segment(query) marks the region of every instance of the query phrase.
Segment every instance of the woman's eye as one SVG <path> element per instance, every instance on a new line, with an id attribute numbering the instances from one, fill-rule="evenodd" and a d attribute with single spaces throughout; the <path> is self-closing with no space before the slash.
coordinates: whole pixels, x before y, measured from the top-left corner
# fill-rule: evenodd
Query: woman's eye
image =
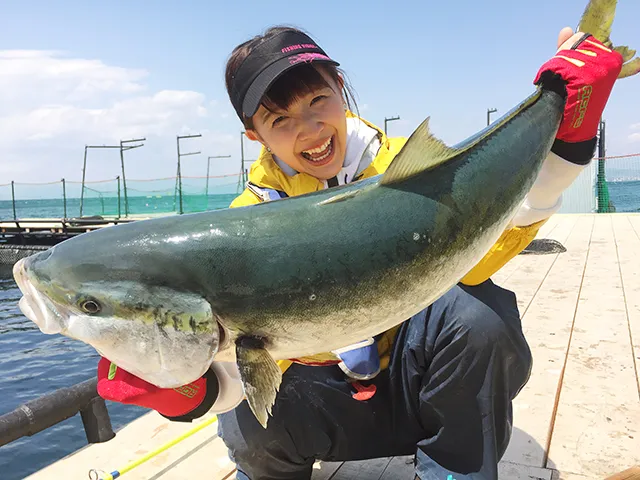
<path id="1" fill-rule="evenodd" d="M 272 123 L 272 127 L 275 126 L 280 123 L 286 119 L 286 117 L 282 116 L 278 116 Z"/>
<path id="2" fill-rule="evenodd" d="M 325 95 L 320 95 L 315 97 L 314 98 L 311 103 L 312 105 L 328 97 Z"/>

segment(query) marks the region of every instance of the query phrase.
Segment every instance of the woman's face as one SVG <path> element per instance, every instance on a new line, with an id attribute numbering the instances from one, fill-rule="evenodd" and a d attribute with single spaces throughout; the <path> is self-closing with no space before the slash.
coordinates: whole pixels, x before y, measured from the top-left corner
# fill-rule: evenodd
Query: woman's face
<path id="1" fill-rule="evenodd" d="M 254 130 L 247 130 L 247 137 L 253 140 L 257 140 L 270 149 L 273 154 L 298 172 L 303 172 L 323 180 L 335 176 L 343 166 L 346 149 L 346 115 L 340 86 L 335 83 L 324 71 L 320 70 L 330 87 L 324 87 L 304 95 L 293 102 L 286 111 L 271 112 L 261 105 L 253 118 Z"/>

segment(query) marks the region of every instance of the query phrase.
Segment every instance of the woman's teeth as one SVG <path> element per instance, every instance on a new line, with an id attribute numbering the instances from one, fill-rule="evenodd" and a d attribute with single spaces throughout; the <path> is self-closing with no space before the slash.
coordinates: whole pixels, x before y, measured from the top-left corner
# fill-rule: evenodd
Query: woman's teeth
<path id="1" fill-rule="evenodd" d="M 331 137 L 322 145 L 318 147 L 313 149 L 307 150 L 301 152 L 304 157 L 308 160 L 315 162 L 321 161 L 325 159 L 332 153 L 332 149 L 333 143 L 332 144 L 333 137 Z"/>

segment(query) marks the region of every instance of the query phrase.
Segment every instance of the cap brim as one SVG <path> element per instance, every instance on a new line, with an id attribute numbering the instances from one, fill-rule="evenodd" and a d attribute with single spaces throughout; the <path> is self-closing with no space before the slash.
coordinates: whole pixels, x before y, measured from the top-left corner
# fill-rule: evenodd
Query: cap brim
<path id="1" fill-rule="evenodd" d="M 325 55 L 317 54 L 301 54 L 297 56 L 284 58 L 277 61 L 272 64 L 260 73 L 252 83 L 245 95 L 242 107 L 243 114 L 249 117 L 253 116 L 259 108 L 262 98 L 277 78 L 287 71 L 304 63 L 327 63 L 337 66 L 341 65 Z M 295 57 L 302 58 L 296 62 Z"/>

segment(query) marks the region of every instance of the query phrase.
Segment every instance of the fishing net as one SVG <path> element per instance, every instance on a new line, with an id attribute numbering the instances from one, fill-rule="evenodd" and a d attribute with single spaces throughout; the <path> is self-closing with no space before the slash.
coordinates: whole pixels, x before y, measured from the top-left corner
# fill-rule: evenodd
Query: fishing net
<path id="1" fill-rule="evenodd" d="M 0 185 L 0 220 L 4 220 L 26 218 L 43 218 L 62 217 L 65 210 L 63 181 L 38 183 L 16 182 Z"/>
<path id="2" fill-rule="evenodd" d="M 12 278 L 12 266 L 19 260 L 49 248 L 48 246 L 32 245 L 13 245 L 0 243 L 0 278 Z"/>
<path id="3" fill-rule="evenodd" d="M 68 217 L 92 217 L 96 216 L 105 217 L 117 217 L 121 216 L 122 210 L 122 188 L 120 179 L 117 176 L 116 179 L 91 181 L 85 181 L 83 186 L 82 182 L 72 181 L 67 181 L 67 187 L 68 191 L 67 195 Z"/>
<path id="4" fill-rule="evenodd" d="M 611 156 L 599 161 L 598 203 L 600 212 L 640 212 L 640 154 L 633 154 L 631 155 Z"/>
<path id="5" fill-rule="evenodd" d="M 243 189 L 244 185 L 240 174 L 231 174 L 218 176 L 200 177 L 188 176 L 151 179 L 127 179 L 123 181 L 118 176 L 114 179 L 91 181 L 64 181 L 33 183 L 25 183 L 19 182 L 0 184 L 0 219 L 10 220 L 16 218 L 46 218 L 107 217 L 147 217 L 177 213 L 190 213 L 227 208 L 231 202 Z"/>
<path id="6" fill-rule="evenodd" d="M 127 209 L 129 216 L 136 215 L 150 215 L 168 213 L 191 213 L 217 209 L 226 208 L 241 190 L 242 186 L 239 173 L 228 175 L 196 177 L 188 176 L 141 180 L 135 179 L 126 179 Z"/>
<path id="7" fill-rule="evenodd" d="M 182 208 L 185 213 L 192 212 L 199 212 L 224 208 L 227 208 L 233 199 L 240 193 L 243 186 L 241 182 L 239 173 L 232 175 L 228 175 L 204 177 L 182 177 Z"/>

